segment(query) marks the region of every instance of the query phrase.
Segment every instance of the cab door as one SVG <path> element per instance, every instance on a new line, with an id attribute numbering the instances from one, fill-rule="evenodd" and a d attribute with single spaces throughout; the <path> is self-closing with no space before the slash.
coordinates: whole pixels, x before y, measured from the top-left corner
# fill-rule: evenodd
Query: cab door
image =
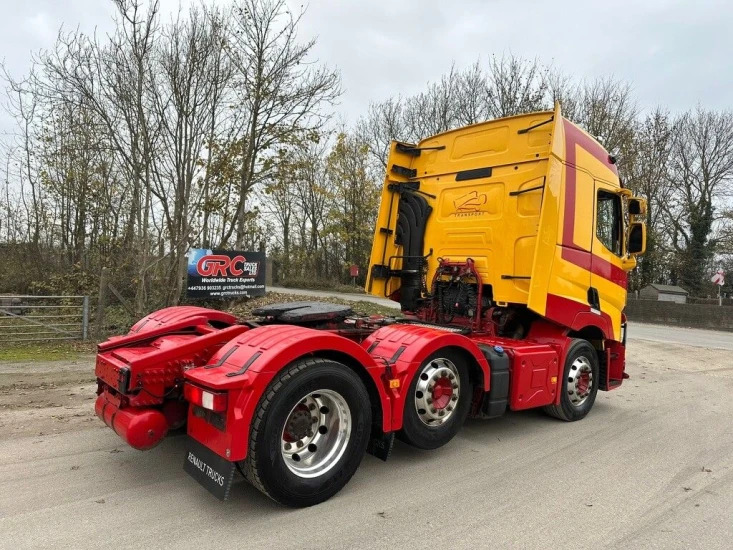
<path id="1" fill-rule="evenodd" d="M 619 189 L 595 180 L 595 211 L 591 251 L 591 283 L 589 291 L 589 303 L 593 312 L 608 318 L 614 334 L 607 335 L 612 339 L 619 340 L 621 331 L 621 313 L 626 304 L 627 282 L 627 274 L 622 268 L 622 260 L 625 254 L 624 229 L 624 218 L 622 195 Z"/>

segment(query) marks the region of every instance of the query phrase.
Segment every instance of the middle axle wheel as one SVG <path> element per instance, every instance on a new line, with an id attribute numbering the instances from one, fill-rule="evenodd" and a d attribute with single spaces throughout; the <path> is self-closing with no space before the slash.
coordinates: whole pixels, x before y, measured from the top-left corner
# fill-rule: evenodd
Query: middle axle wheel
<path id="1" fill-rule="evenodd" d="M 460 353 L 450 349 L 443 349 L 431 355 L 421 364 L 412 380 L 406 399 L 403 420 L 403 426 L 399 434 L 400 439 L 416 447 L 424 449 L 432 449 L 440 447 L 452 439 L 463 424 L 468 414 L 471 402 L 472 390 L 467 361 Z"/>
<path id="2" fill-rule="evenodd" d="M 460 394 L 460 376 L 454 363 L 447 358 L 439 357 L 427 363 L 418 375 L 414 401 L 416 410 L 421 421 L 428 426 L 438 426 L 448 421 L 455 413 Z"/>

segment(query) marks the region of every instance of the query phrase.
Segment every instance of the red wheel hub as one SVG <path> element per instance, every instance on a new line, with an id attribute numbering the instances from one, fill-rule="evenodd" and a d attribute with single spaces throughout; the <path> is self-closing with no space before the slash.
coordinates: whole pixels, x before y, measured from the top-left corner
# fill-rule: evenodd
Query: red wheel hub
<path id="1" fill-rule="evenodd" d="M 577 389 L 580 394 L 585 394 L 589 390 L 590 384 L 590 376 L 588 372 L 584 372 L 579 375 L 577 383 Z"/>
<path id="2" fill-rule="evenodd" d="M 283 432 L 283 439 L 285 442 L 292 443 L 297 441 L 304 437 L 311 425 L 311 416 L 309 408 L 301 403 L 293 411 L 288 419 L 287 419 L 285 428 Z"/>
<path id="3" fill-rule="evenodd" d="M 450 402 L 453 395 L 453 390 L 452 383 L 448 377 L 440 377 L 435 383 L 432 393 L 432 399 L 433 401 L 432 406 L 436 409 L 444 409 Z"/>

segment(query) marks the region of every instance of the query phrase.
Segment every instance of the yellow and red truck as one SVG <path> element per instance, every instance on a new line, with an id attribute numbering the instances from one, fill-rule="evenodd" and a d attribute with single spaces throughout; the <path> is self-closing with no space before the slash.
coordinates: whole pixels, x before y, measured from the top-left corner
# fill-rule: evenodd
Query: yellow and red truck
<path id="1" fill-rule="evenodd" d="M 450 442 L 468 416 L 487 418 L 534 407 L 567 422 L 586 417 L 599 391 L 618 388 L 625 378 L 626 300 L 627 275 L 645 249 L 644 203 L 621 185 L 614 158 L 594 139 L 555 110 L 499 119 L 446 132 L 413 144 L 392 142 L 375 231 L 366 291 L 398 301 L 404 315 L 398 318 L 355 315 L 347 306 L 306 302 L 270 305 L 255 311 L 253 319 L 240 321 L 228 313 L 191 306 L 172 307 L 152 313 L 134 325 L 128 334 L 100 343 L 95 367 L 98 381 L 97 414 L 135 449 L 151 449 L 172 429 L 186 425 L 189 440 L 183 468 L 215 495 L 226 499 L 237 471 L 269 497 L 290 507 L 314 505 L 337 493 L 355 472 L 366 451 L 386 460 L 396 437 L 418 448 L 433 449 Z"/>

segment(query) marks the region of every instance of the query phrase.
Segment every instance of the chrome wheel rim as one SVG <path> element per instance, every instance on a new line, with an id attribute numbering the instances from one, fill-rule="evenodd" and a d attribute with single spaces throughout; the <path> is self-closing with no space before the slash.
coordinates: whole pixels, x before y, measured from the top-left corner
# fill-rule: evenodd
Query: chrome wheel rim
<path id="1" fill-rule="evenodd" d="M 566 384 L 566 390 L 570 401 L 572 405 L 577 407 L 582 405 L 588 398 L 593 390 L 594 382 L 591 364 L 588 358 L 581 356 L 574 360 L 569 370 L 568 377 Z"/>
<path id="2" fill-rule="evenodd" d="M 336 391 L 323 389 L 312 392 L 300 400 L 291 410 L 287 418 L 281 434 L 281 451 L 285 464 L 291 472 L 300 477 L 309 478 L 321 476 L 330 470 L 337 464 L 347 448 L 352 426 L 350 409 L 345 399 Z"/>
<path id="3" fill-rule="evenodd" d="M 460 396 L 460 379 L 458 371 L 454 363 L 444 358 L 436 358 L 426 364 L 418 374 L 414 397 L 415 408 L 419 418 L 423 424 L 434 427 L 444 424 L 453 416 Z"/>

